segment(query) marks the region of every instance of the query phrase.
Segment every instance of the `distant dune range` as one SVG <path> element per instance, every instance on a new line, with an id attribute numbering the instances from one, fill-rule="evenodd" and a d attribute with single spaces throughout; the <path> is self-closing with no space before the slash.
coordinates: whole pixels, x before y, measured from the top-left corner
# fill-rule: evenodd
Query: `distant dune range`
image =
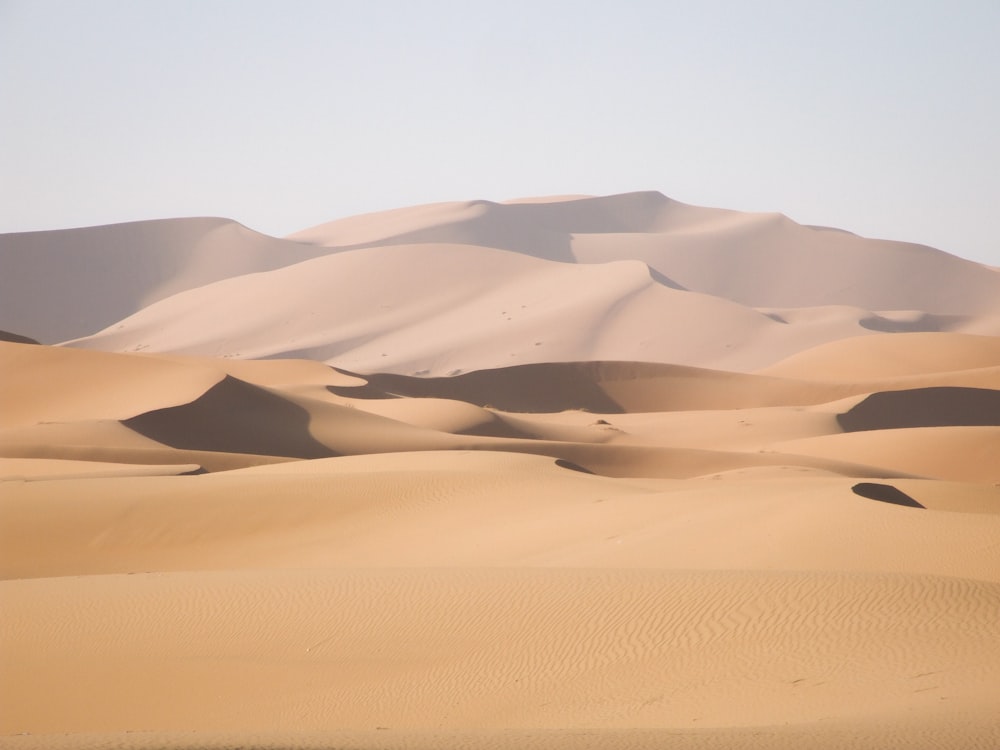
<path id="1" fill-rule="evenodd" d="M 304 357 L 359 371 L 441 375 L 527 363 L 598 360 L 659 362 L 745 371 L 765 366 L 822 342 L 875 332 L 932 331 L 1000 334 L 1000 272 L 925 246 L 861 238 L 845 232 L 802 226 L 778 214 L 752 214 L 686 205 L 652 192 L 617 196 L 498 204 L 483 201 L 437 204 L 340 220 L 278 240 L 222 219 L 180 219 L 4 236 L 0 250 L 5 272 L 0 280 L 0 328 L 50 344 L 74 338 L 71 345 L 113 351 L 157 351 L 233 357 Z"/>
<path id="2" fill-rule="evenodd" d="M 931 248 L 797 225 L 787 218 L 687 206 L 652 192 L 626 195 L 439 204 L 348 218 L 277 240 L 222 219 L 180 219 L 0 236 L 0 748 L 649 748 L 996 748 L 1000 734 L 1000 273 Z"/>

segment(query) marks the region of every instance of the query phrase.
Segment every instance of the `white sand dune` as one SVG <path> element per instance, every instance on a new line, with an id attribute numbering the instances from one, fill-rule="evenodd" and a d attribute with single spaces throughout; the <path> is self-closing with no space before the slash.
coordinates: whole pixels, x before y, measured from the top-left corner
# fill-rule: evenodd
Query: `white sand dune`
<path id="1" fill-rule="evenodd" d="M 72 346 L 118 351 L 174 352 L 223 357 L 302 357 L 324 361 L 355 371 L 443 375 L 534 362 L 597 360 L 654 361 L 745 371 L 768 365 L 818 343 L 871 333 L 873 314 L 853 308 L 838 308 L 836 313 L 791 323 L 719 297 L 674 289 L 657 282 L 643 263 L 625 260 L 593 265 L 556 263 L 475 246 L 442 244 L 394 246 L 338 253 L 267 273 L 241 276 L 183 292 L 151 305 L 100 333 L 70 342 Z M 551 289 L 567 290 L 554 297 Z"/>
<path id="2" fill-rule="evenodd" d="M 153 302 L 186 289 L 238 275 L 275 269 L 325 253 L 299 244 L 268 237 L 224 218 L 192 218 L 159 220 L 86 228 L 0 235 L 0 328 L 50 344 L 92 333 L 134 313 Z"/>
<path id="3" fill-rule="evenodd" d="M 482 201 L 424 206 L 344 219 L 277 240 L 216 219 L 173 220 L 3 237 L 0 254 L 5 269 L 0 328 L 51 343 L 69 339 L 73 345 L 115 351 L 160 351 L 232 357 L 309 357 L 359 371 L 444 374 L 529 362 L 599 360 L 655 361 L 744 371 L 766 366 L 816 344 L 875 332 L 956 331 L 992 335 L 1000 333 L 1000 276 L 993 270 L 923 246 L 861 238 L 848 233 L 802 226 L 778 214 L 752 214 L 689 206 L 650 192 L 595 198 L 573 198 L 499 204 Z M 17 279 L 41 279 L 30 288 Z"/>
<path id="4" fill-rule="evenodd" d="M 997 748 L 1000 734 L 1000 273 L 935 250 L 798 225 L 785 218 L 687 206 L 651 192 L 599 198 L 571 197 L 431 205 L 340 220 L 278 241 L 221 219 L 174 220 L 0 237 L 0 566 L 0 748 L 357 748 L 361 750 L 759 748 Z"/>
<path id="5" fill-rule="evenodd" d="M 603 263 L 626 258 L 640 260 L 680 288 L 722 297 L 754 307 L 809 307 L 827 305 L 850 305 L 871 310 L 921 310 L 931 313 L 967 315 L 996 314 L 1000 277 L 991 269 L 922 245 L 863 238 L 840 230 L 800 225 L 779 214 L 757 214 L 685 205 L 653 191 L 612 196 L 500 204 L 483 201 L 422 206 L 339 220 L 291 235 L 289 239 L 340 249 L 418 243 L 455 243 L 483 245 L 555 260 L 583 263 Z"/>
<path id="6" fill-rule="evenodd" d="M 226 357 L 301 357 L 325 361 L 352 370 L 439 375 L 530 362 L 590 360 L 659 361 L 747 370 L 797 352 L 804 334 L 748 308 L 718 298 L 671 289 L 656 283 L 645 265 L 630 260 L 592 266 L 556 263 L 478 247 L 458 245 L 392 246 L 335 254 L 268 273 L 239 277 L 185 292 L 154 304 L 99 334 L 71 342 L 72 346 L 118 351 L 163 351 Z M 855 322 L 846 319 L 809 334 L 809 340 L 865 333 Z M 555 297 L 551 289 L 567 290 Z"/>

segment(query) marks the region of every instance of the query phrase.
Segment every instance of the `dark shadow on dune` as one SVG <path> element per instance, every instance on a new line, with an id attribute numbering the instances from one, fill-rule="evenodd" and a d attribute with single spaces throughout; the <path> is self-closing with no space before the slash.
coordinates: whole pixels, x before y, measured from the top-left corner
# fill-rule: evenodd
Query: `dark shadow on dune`
<path id="1" fill-rule="evenodd" d="M 554 462 L 556 466 L 573 471 L 593 475 L 594 472 L 568 460 L 562 459 L 558 459 Z"/>
<path id="2" fill-rule="evenodd" d="M 123 421 L 124 425 L 147 437 L 177 449 L 301 458 L 321 458 L 339 455 L 313 438 L 309 431 L 310 415 L 306 410 L 268 391 L 232 377 L 227 376 L 197 399 L 187 404 L 151 411 Z"/>
<path id="3" fill-rule="evenodd" d="M 906 507 L 925 509 L 926 507 L 894 486 L 885 484 L 864 482 L 856 484 L 851 488 L 854 493 L 865 498 Z"/>
<path id="4" fill-rule="evenodd" d="M 953 330 L 969 319 L 969 316 L 936 314 L 924 313 L 914 320 L 895 320 L 875 314 L 859 320 L 859 325 L 866 329 L 886 333 L 913 332 L 943 332 Z"/>
<path id="5" fill-rule="evenodd" d="M 366 400 L 370 399 L 375 400 L 381 399 L 398 398 L 397 395 L 387 393 L 383 390 L 375 386 L 369 381 L 367 376 L 358 374 L 341 368 L 330 366 L 334 371 L 345 376 L 357 378 L 367 381 L 363 384 L 351 386 L 339 386 L 329 385 L 325 388 L 331 393 L 338 396 Z"/>
<path id="6" fill-rule="evenodd" d="M 549 412 L 580 410 L 604 414 L 701 409 L 733 409 L 763 406 L 796 406 L 826 402 L 842 396 L 841 392 L 821 384 L 795 383 L 790 390 L 788 381 L 778 378 L 662 363 L 617 361 L 535 363 L 468 372 L 444 377 L 420 377 L 389 373 L 371 373 L 360 375 L 368 384 L 360 386 L 326 386 L 331 393 L 348 398 L 383 398 L 400 397 L 452 399 L 509 412 Z"/>
<path id="7" fill-rule="evenodd" d="M 38 345 L 41 343 L 40 342 L 32 338 L 11 332 L 2 330 L 0 330 L 0 341 L 5 342 L 25 344 Z"/>
<path id="8" fill-rule="evenodd" d="M 460 400 L 483 407 L 489 407 L 512 412 L 552 412 L 577 409 L 603 413 L 622 413 L 622 407 L 607 395 L 597 384 L 595 363 L 541 363 L 465 373 L 451 377 L 421 378 L 385 373 L 378 373 L 364 376 L 372 387 L 385 393 L 410 397 L 428 397 Z M 344 389 L 335 391 L 339 395 L 351 395 Z"/>
<path id="9" fill-rule="evenodd" d="M 533 440 L 537 439 L 535 435 L 520 428 L 506 419 L 494 414 L 492 420 L 464 429 L 452 431 L 456 435 L 523 440 Z"/>
<path id="10" fill-rule="evenodd" d="M 650 275 L 653 280 L 662 285 L 680 291 L 689 291 L 688 289 L 671 278 L 647 264 L 647 267 Z"/>
<path id="11" fill-rule="evenodd" d="M 857 236 L 857 235 L 847 230 L 840 229 L 835 227 L 831 227 L 820 225 L 812 225 L 804 224 L 802 227 L 820 232 L 832 232 L 852 236 Z"/>
<path id="12" fill-rule="evenodd" d="M 843 430 L 849 432 L 885 429 L 946 426 L 1000 426 L 1000 390 L 954 387 L 931 387 L 924 388 L 873 393 L 848 411 L 837 416 L 837 420 Z"/>

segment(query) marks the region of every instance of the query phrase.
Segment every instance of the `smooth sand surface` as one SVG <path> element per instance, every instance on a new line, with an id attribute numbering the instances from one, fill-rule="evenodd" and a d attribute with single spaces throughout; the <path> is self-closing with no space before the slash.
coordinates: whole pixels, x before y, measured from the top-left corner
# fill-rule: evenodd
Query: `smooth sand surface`
<path id="1" fill-rule="evenodd" d="M 14 333 L 45 338 L 43 328 L 0 321 L 0 405 L 0 748 L 541 748 L 994 748 L 1000 746 L 1000 341 L 987 332 L 1000 303 L 994 271 L 924 248 L 794 225 L 785 218 L 688 207 L 651 193 L 623 196 L 441 204 L 334 222 L 279 242 L 218 219 L 143 224 L 11 239 L 59 256 L 80 232 L 84 256 L 121 259 L 120 271 L 80 279 L 80 299 L 114 288 L 108 309 L 70 321 L 40 286 L 38 310 L 18 301 L 23 320 L 88 325 L 113 309 L 123 320 L 68 347 L 26 343 Z M 149 239 L 163 261 L 135 277 L 114 238 Z M 735 273 L 709 273 L 737 240 L 747 253 Z M 892 273 L 904 259 L 915 270 L 902 281 Z M 180 236 L 188 254 L 166 252 Z M 837 274 L 822 264 L 839 252 Z"/>

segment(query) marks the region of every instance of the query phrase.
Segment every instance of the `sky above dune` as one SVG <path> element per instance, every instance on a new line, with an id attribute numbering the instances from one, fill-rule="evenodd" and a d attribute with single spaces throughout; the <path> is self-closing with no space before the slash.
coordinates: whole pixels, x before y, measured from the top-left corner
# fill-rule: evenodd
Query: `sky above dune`
<path id="1" fill-rule="evenodd" d="M 1000 4 L 993 0 L 678 2 L 663 0 L 620 2 L 530 2 L 173 0 L 169 2 L 0 0 L 0 232 L 41 230 L 175 216 L 221 215 L 277 236 L 343 216 L 435 201 L 657 190 L 687 203 L 756 211 L 779 211 L 802 223 L 834 226 L 868 236 L 922 242 L 970 259 L 1000 265 L 995 218 L 1000 196 Z"/>

